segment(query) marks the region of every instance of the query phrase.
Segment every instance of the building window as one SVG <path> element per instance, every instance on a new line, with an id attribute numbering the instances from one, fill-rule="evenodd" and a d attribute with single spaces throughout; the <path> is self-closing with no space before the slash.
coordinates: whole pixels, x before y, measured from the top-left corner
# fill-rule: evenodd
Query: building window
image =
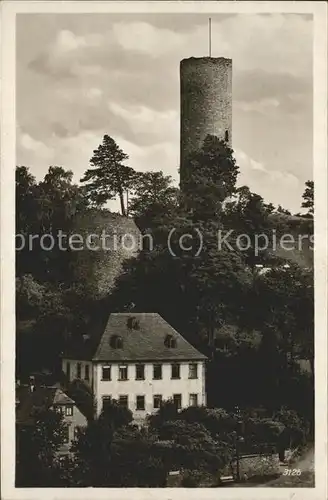
<path id="1" fill-rule="evenodd" d="M 102 369 L 102 380 L 105 381 L 110 381 L 111 379 L 111 367 L 109 366 L 103 366 Z"/>
<path id="2" fill-rule="evenodd" d="M 169 348 L 176 348 L 177 344 L 177 342 L 173 335 L 167 335 L 164 342 L 165 346 Z"/>
<path id="3" fill-rule="evenodd" d="M 111 396 L 109 395 L 105 395 L 107 396 L 102 396 L 102 409 L 103 411 L 111 405 Z"/>
<path id="4" fill-rule="evenodd" d="M 126 395 L 120 395 L 119 398 L 119 404 L 122 406 L 127 408 L 128 406 L 128 396 Z"/>
<path id="5" fill-rule="evenodd" d="M 136 396 L 136 410 L 145 410 L 145 396 Z"/>
<path id="6" fill-rule="evenodd" d="M 153 367 L 153 378 L 154 380 L 158 380 L 162 379 L 162 365 L 160 364 L 154 364 Z"/>
<path id="7" fill-rule="evenodd" d="M 70 380 L 70 376 L 71 368 L 70 362 L 67 362 L 66 367 L 66 375 L 68 380 Z"/>
<path id="8" fill-rule="evenodd" d="M 171 379 L 180 379 L 180 365 L 177 363 L 175 363 L 171 365 Z"/>
<path id="9" fill-rule="evenodd" d="M 225 132 L 225 142 L 229 142 L 229 132 L 227 129 Z"/>
<path id="10" fill-rule="evenodd" d="M 153 398 L 153 405 L 154 409 L 159 409 L 161 407 L 162 399 L 162 395 L 154 395 Z"/>
<path id="11" fill-rule="evenodd" d="M 123 365 L 119 366 L 119 381 L 128 380 L 128 369 L 127 365 Z"/>
<path id="12" fill-rule="evenodd" d="M 182 403 L 182 398 L 181 394 L 174 394 L 173 397 L 173 401 L 177 409 L 181 409 Z"/>
<path id="13" fill-rule="evenodd" d="M 197 363 L 190 363 L 189 366 L 189 379 L 197 379 L 198 377 L 198 367 Z"/>
<path id="14" fill-rule="evenodd" d="M 72 416 L 73 414 L 73 406 L 69 405 L 70 406 L 66 406 L 65 409 L 65 416 Z"/>
<path id="15" fill-rule="evenodd" d="M 54 405 L 54 410 L 56 413 L 63 414 L 63 409 L 60 405 L 56 405 L 55 407 Z"/>
<path id="16" fill-rule="evenodd" d="M 123 341 L 121 337 L 116 335 L 112 335 L 110 339 L 110 344 L 112 348 L 117 349 L 122 349 L 123 347 Z"/>
<path id="17" fill-rule="evenodd" d="M 81 363 L 77 363 L 77 378 L 80 379 L 81 377 Z"/>
<path id="18" fill-rule="evenodd" d="M 137 364 L 136 367 L 136 380 L 144 380 L 145 378 L 145 365 L 141 364 Z"/>
<path id="19" fill-rule="evenodd" d="M 89 365 L 85 365 L 85 380 L 89 381 L 89 376 L 90 378 L 89 371 Z"/>
<path id="20" fill-rule="evenodd" d="M 129 317 L 127 321 L 127 325 L 129 329 L 139 330 L 140 329 L 140 325 L 138 319 L 135 317 Z"/>
<path id="21" fill-rule="evenodd" d="M 198 394 L 190 394 L 189 397 L 189 406 L 198 406 Z"/>
<path id="22" fill-rule="evenodd" d="M 80 428 L 81 427 L 78 426 L 74 427 L 74 439 L 77 440 L 79 438 L 80 434 Z"/>

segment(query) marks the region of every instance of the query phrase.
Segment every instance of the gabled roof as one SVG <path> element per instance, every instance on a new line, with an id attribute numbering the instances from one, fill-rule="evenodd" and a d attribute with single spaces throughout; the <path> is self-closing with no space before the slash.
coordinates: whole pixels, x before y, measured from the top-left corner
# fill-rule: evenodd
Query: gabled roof
<path id="1" fill-rule="evenodd" d="M 195 348 L 157 313 L 111 313 L 97 349 L 93 357 L 93 361 L 124 361 L 189 360 L 199 360 L 206 359 L 206 356 L 201 353 Z M 111 340 L 114 336 L 122 338 L 122 348 L 113 348 Z M 176 341 L 176 346 L 171 348 L 166 345 L 165 341 L 168 336 L 172 336 Z M 128 325 L 135 318 L 138 327 L 135 329 Z"/>
<path id="2" fill-rule="evenodd" d="M 34 390 L 32 391 L 30 386 L 21 386 L 16 389 L 16 400 L 18 405 L 16 409 L 16 422 L 20 424 L 29 424 L 33 423 L 34 415 L 36 411 L 44 410 L 48 409 L 54 405 L 67 404 L 73 405 L 76 403 L 70 398 L 60 389 L 56 387 L 51 387 L 35 386 Z"/>

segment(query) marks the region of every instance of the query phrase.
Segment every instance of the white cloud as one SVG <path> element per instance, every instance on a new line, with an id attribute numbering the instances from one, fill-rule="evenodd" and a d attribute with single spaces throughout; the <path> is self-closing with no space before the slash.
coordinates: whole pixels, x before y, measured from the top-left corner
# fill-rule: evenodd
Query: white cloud
<path id="1" fill-rule="evenodd" d="M 41 142 L 36 140 L 27 133 L 24 133 L 19 136 L 19 145 L 30 153 L 41 156 L 44 159 L 50 159 L 53 154 L 53 150 Z"/>
<path id="2" fill-rule="evenodd" d="M 122 22 L 113 24 L 112 31 L 115 39 L 122 48 L 126 50 L 131 50 L 149 54 L 150 56 L 154 55 L 167 53 L 177 49 L 178 46 L 184 43 L 183 36 L 168 29 L 159 29 L 154 27 L 150 24 L 145 22 Z"/>
<path id="3" fill-rule="evenodd" d="M 269 167 L 253 159 L 245 152 L 237 149 L 235 152 L 236 161 L 240 168 L 240 173 L 238 177 L 238 186 L 247 185 L 254 192 L 263 197 L 266 202 L 271 202 L 276 206 L 280 205 L 295 212 L 299 211 L 303 186 L 297 177 L 291 173 L 279 170 L 273 167 Z"/>
<path id="4" fill-rule="evenodd" d="M 271 112 L 277 108 L 278 108 L 280 104 L 278 99 L 273 98 L 266 98 L 256 101 L 236 101 L 235 104 L 236 107 L 246 112 L 253 111 L 263 113 Z"/>
<path id="5" fill-rule="evenodd" d="M 75 50 L 82 47 L 86 47 L 86 41 L 84 37 L 78 36 L 72 32 L 68 30 L 61 30 L 58 34 L 54 46 L 54 48 L 57 53 L 71 51 Z"/>
<path id="6" fill-rule="evenodd" d="M 312 23 L 298 15 L 290 15 L 277 14 L 273 15 L 239 15 L 235 17 L 228 18 L 223 22 L 214 26 L 213 30 L 213 45 L 216 55 L 220 54 L 222 41 L 224 46 L 229 46 L 231 56 L 234 62 L 234 66 L 241 70 L 261 69 L 267 71 L 280 73 L 285 72 L 296 75 L 308 74 L 308 64 L 312 57 Z"/>
<path id="7" fill-rule="evenodd" d="M 92 100 L 100 98 L 103 94 L 103 92 L 101 89 L 93 87 L 94 88 L 91 88 L 87 89 L 85 93 L 86 97 L 87 97 Z"/>
<path id="8" fill-rule="evenodd" d="M 133 130 L 135 134 L 144 133 L 154 136 L 154 142 L 163 142 L 163 138 L 173 135 L 177 135 L 179 132 L 179 116 L 177 110 L 160 111 L 154 110 L 142 105 L 136 106 L 122 106 L 113 102 L 109 102 L 108 105 L 109 110 L 115 115 L 124 119 L 129 127 Z"/>
<path id="9" fill-rule="evenodd" d="M 55 54 L 58 55 L 64 54 L 88 47 L 99 47 L 103 41 L 103 37 L 97 33 L 93 33 L 85 36 L 79 36 L 69 30 L 60 30 L 56 38 L 52 48 Z"/>

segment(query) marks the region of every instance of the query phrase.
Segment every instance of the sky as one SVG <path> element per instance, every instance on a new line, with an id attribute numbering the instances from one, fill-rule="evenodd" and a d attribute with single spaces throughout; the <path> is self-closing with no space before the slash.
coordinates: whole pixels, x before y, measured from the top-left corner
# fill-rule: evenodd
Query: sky
<path id="1" fill-rule="evenodd" d="M 16 164 L 28 166 L 32 174 L 40 181 L 50 165 L 59 165 L 74 172 L 74 180 L 78 182 L 89 165 L 89 160 L 105 134 L 112 136 L 129 157 L 128 165 L 139 171 L 161 170 L 178 182 L 180 127 L 179 65 L 181 58 L 208 56 L 208 15 L 184 14 L 18 14 L 16 20 L 16 95 L 17 153 Z M 305 181 L 313 178 L 312 143 L 312 17 L 298 14 L 232 14 L 216 14 L 212 17 L 212 57 L 231 57 L 233 61 L 233 112 L 232 145 L 240 171 L 238 185 L 247 185 L 268 202 L 279 204 L 295 213 L 300 210 Z M 118 210 L 117 202 L 111 202 L 111 209 Z"/>

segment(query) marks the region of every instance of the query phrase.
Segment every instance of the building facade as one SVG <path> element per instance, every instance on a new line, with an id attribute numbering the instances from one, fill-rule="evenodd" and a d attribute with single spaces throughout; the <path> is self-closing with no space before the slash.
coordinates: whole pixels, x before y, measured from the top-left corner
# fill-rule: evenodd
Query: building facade
<path id="1" fill-rule="evenodd" d="M 131 410 L 136 421 L 141 420 L 158 409 L 163 401 L 172 399 L 179 408 L 206 404 L 205 381 L 205 363 L 206 357 L 191 345 L 158 314 L 150 313 L 119 313 L 110 315 L 104 331 L 89 359 L 78 359 L 73 355 L 63 357 L 62 366 L 68 380 L 81 379 L 90 386 L 96 400 L 96 409 L 98 416 L 107 402 L 115 400 Z"/>

